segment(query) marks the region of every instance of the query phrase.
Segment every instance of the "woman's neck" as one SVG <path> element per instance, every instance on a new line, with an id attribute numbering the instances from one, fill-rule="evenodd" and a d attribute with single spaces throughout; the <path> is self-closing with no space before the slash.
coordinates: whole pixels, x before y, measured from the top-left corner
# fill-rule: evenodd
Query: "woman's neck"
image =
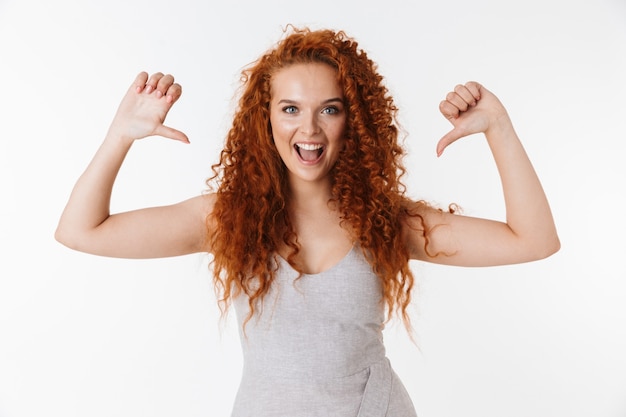
<path id="1" fill-rule="evenodd" d="M 321 181 L 304 181 L 297 179 L 290 179 L 290 197 L 292 209 L 299 210 L 303 209 L 307 211 L 314 210 L 324 207 L 328 210 L 328 203 L 332 196 L 330 179 L 328 179 Z"/>

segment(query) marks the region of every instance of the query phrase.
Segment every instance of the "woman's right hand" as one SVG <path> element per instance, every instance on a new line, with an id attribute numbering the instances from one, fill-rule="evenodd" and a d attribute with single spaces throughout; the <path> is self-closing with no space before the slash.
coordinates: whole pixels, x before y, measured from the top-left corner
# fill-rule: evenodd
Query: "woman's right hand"
<path id="1" fill-rule="evenodd" d="M 163 124 L 168 113 L 175 102 L 180 98 L 182 91 L 180 84 L 175 83 L 172 75 L 165 75 L 159 72 L 150 76 L 145 72 L 141 72 L 137 76 L 120 104 L 109 130 L 109 136 L 114 136 L 129 142 L 149 136 L 160 136 L 180 141 L 185 143 L 189 143 L 187 136 L 182 132 L 167 126 Z"/>
<path id="2" fill-rule="evenodd" d="M 187 137 L 183 132 L 162 125 L 170 109 L 180 96 L 182 90 L 171 75 L 140 73 L 123 98 L 106 137 L 89 164 L 76 183 L 59 221 L 55 236 L 58 241 L 75 250 L 106 256 L 133 258 L 176 256 L 205 250 L 206 216 L 212 209 L 212 198 L 203 195 L 172 205 L 140 209 L 114 214 L 110 214 L 110 203 L 113 186 L 119 171 L 134 140 L 153 135 L 157 135 L 189 143 Z"/>

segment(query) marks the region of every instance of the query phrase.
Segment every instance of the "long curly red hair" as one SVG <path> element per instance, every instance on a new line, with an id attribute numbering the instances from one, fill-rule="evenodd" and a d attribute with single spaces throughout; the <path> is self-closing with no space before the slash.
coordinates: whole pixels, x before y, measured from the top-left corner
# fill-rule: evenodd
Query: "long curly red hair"
<path id="1" fill-rule="evenodd" d="M 284 68 L 297 63 L 324 63 L 334 68 L 343 91 L 347 113 L 347 122 L 345 147 L 332 170 L 332 199 L 373 269 L 381 281 L 388 319 L 397 311 L 408 326 L 409 320 L 407 312 L 414 280 L 409 264 L 409 256 L 401 236 L 403 218 L 413 211 L 400 179 L 405 171 L 401 161 L 405 151 L 399 144 L 399 130 L 396 118 L 397 109 L 374 62 L 343 31 L 299 29 L 293 28 L 276 46 L 243 71 L 241 96 L 218 163 L 213 166 L 214 176 L 206 181 L 208 185 L 216 183 L 216 198 L 214 208 L 208 219 L 209 229 L 209 244 L 213 255 L 212 268 L 221 308 L 227 309 L 232 298 L 244 292 L 248 297 L 252 314 L 271 285 L 277 269 L 277 249 L 286 245 L 293 250 L 289 259 L 294 259 L 299 247 L 287 207 L 289 195 L 286 169 L 274 145 L 270 121 L 270 85 L 273 75 Z"/>

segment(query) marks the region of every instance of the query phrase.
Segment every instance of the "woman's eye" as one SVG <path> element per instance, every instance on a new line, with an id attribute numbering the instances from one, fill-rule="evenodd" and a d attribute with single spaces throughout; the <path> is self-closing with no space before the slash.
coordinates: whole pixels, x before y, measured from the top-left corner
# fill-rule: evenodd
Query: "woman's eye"
<path id="1" fill-rule="evenodd" d="M 335 114 L 339 113 L 339 109 L 336 107 L 332 106 L 330 107 L 324 108 L 323 113 L 326 114 Z"/>
<path id="2" fill-rule="evenodd" d="M 283 112 L 290 114 L 296 113 L 297 112 L 297 108 L 294 106 L 287 106 L 283 108 Z"/>

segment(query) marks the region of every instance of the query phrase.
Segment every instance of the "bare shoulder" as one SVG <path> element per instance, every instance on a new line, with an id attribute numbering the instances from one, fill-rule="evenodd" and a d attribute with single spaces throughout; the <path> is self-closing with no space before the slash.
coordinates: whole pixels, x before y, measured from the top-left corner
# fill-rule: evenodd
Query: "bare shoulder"
<path id="1" fill-rule="evenodd" d="M 216 196 L 213 192 L 192 197 L 177 204 L 182 213 L 186 217 L 190 220 L 189 225 L 196 230 L 203 230 L 201 242 L 199 250 L 205 252 L 211 252 L 208 243 L 207 234 L 213 226 L 210 215 L 213 211 L 215 204 Z"/>
<path id="2" fill-rule="evenodd" d="M 187 207 L 191 211 L 193 211 L 196 215 L 204 217 L 208 216 L 212 211 L 215 204 L 216 196 L 213 192 L 192 197 L 179 203 L 182 206 Z"/>

